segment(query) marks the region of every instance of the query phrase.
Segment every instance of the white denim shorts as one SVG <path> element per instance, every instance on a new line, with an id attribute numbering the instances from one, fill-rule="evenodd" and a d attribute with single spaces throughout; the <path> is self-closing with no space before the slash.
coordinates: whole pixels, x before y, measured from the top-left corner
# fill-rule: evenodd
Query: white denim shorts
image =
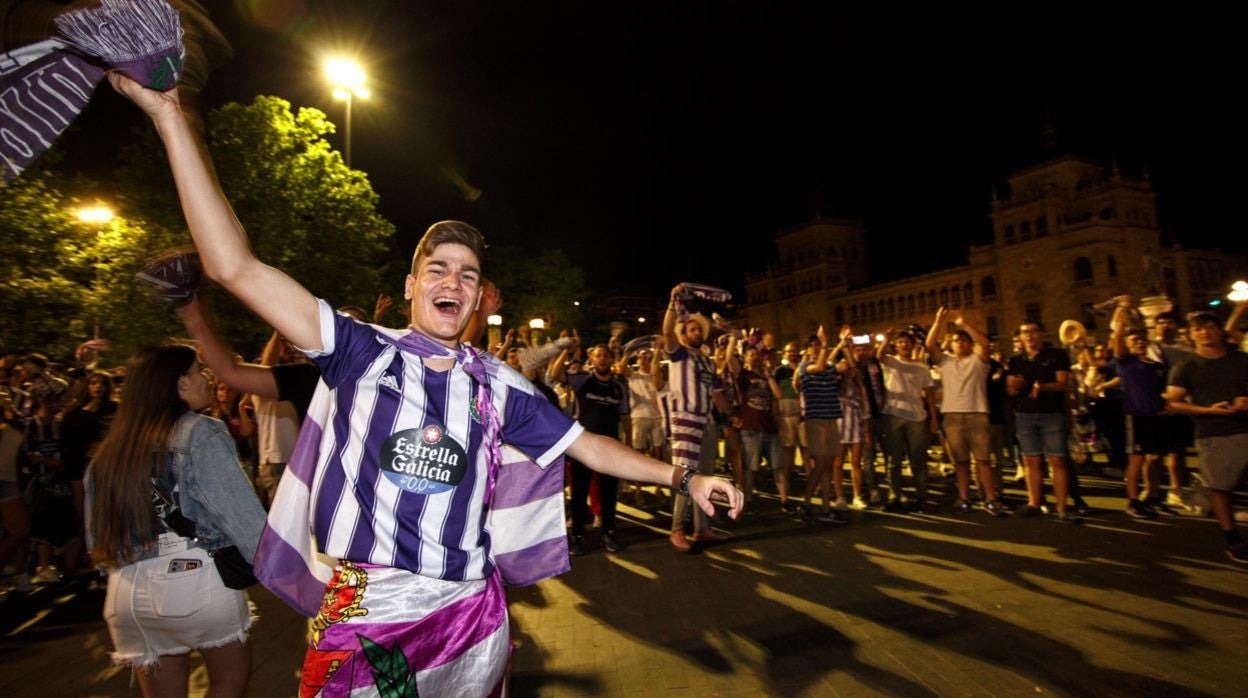
<path id="1" fill-rule="evenodd" d="M 114 645 L 113 662 L 135 666 L 150 666 L 158 663 L 160 656 L 185 654 L 196 649 L 214 647 L 244 640 L 254 619 L 245 593 L 225 586 L 215 568 L 213 560 L 203 549 L 192 549 L 140 561 L 110 572 L 103 615 Z"/>

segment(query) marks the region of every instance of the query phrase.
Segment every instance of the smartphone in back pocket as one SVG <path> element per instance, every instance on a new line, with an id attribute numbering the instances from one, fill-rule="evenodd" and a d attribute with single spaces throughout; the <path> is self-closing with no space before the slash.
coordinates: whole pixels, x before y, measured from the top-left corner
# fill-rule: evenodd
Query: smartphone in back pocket
<path id="1" fill-rule="evenodd" d="M 173 559 L 169 564 L 168 573 L 174 573 L 190 571 L 202 567 L 202 561 L 197 559 Z"/>

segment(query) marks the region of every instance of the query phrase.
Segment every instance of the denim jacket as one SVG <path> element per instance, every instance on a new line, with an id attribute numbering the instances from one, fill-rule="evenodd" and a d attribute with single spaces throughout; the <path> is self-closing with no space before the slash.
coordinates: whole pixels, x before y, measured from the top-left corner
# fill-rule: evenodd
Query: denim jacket
<path id="1" fill-rule="evenodd" d="M 211 552 L 234 544 L 248 561 L 252 561 L 266 518 L 266 514 L 239 463 L 234 442 L 224 422 L 189 411 L 179 418 L 170 433 L 169 442 L 170 463 L 178 486 L 178 501 L 182 515 L 194 522 L 196 531 L 195 545 Z M 94 493 L 92 466 L 85 477 L 88 522 Z M 149 550 L 136 549 L 136 560 L 155 557 L 155 546 Z M 164 528 L 157 523 L 157 532 Z"/>

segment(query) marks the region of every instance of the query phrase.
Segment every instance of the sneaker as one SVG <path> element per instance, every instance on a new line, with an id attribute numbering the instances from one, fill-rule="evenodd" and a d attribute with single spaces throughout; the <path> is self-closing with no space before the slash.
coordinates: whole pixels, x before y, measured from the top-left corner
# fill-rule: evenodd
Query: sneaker
<path id="1" fill-rule="evenodd" d="M 1126 513 L 1131 517 L 1139 519 L 1157 519 L 1157 511 L 1143 501 L 1137 500 L 1131 500 L 1126 509 Z"/>
<path id="2" fill-rule="evenodd" d="M 1168 493 L 1164 502 L 1164 504 L 1171 507 L 1186 508 L 1187 505 L 1182 496 L 1181 492 L 1172 489 Z"/>
<path id="3" fill-rule="evenodd" d="M 616 553 L 621 551 L 622 547 L 612 533 L 602 533 L 601 540 L 602 544 L 606 551 L 612 553 Z"/>
<path id="4" fill-rule="evenodd" d="M 1226 554 L 1231 561 L 1242 564 L 1248 564 L 1248 543 L 1241 542 L 1234 545 L 1228 546 L 1226 550 Z"/>
<path id="5" fill-rule="evenodd" d="M 1068 511 L 1063 511 L 1056 514 L 1054 520 L 1060 523 L 1075 525 L 1082 523 L 1080 517 Z"/>
<path id="6" fill-rule="evenodd" d="M 569 545 L 569 554 L 572 556 L 581 556 L 585 555 L 585 551 L 582 536 L 574 536 Z"/>
<path id="7" fill-rule="evenodd" d="M 681 552 L 688 552 L 692 550 L 692 546 L 686 537 L 683 531 L 679 530 L 671 532 L 669 539 L 674 548 Z"/>
<path id="8" fill-rule="evenodd" d="M 869 509 L 869 503 L 860 497 L 854 497 L 851 507 L 856 510 L 865 510 Z"/>
<path id="9" fill-rule="evenodd" d="M 958 515 L 969 513 L 972 509 L 971 504 L 965 500 L 959 499 L 953 504 L 952 509 L 953 513 Z"/>
<path id="10" fill-rule="evenodd" d="M 1014 516 L 1021 518 L 1030 518 L 1035 517 L 1043 513 L 1041 508 L 1029 505 L 1022 506 L 1014 511 Z"/>
<path id="11" fill-rule="evenodd" d="M 795 505 L 793 505 L 791 501 L 787 500 L 781 501 L 780 507 L 781 511 L 787 513 L 791 513 L 795 511 Z"/>
<path id="12" fill-rule="evenodd" d="M 984 503 L 983 508 L 989 514 L 994 517 L 1002 517 L 1008 515 L 1009 512 L 1005 505 L 999 500 L 991 500 Z"/>
<path id="13" fill-rule="evenodd" d="M 1076 503 L 1074 508 L 1076 515 L 1083 517 L 1090 516 L 1095 510 L 1080 498 Z"/>
<path id="14" fill-rule="evenodd" d="M 1154 497 L 1144 500 L 1144 504 L 1158 513 L 1168 516 L 1179 516 L 1180 512 L 1170 505 L 1170 496 L 1164 502 L 1158 497 Z M 1179 508 L 1185 508 L 1180 502 Z"/>
<path id="15" fill-rule="evenodd" d="M 825 523 L 829 523 L 837 525 L 845 525 L 850 521 L 839 511 L 834 509 L 820 513 L 817 518 L 819 522 Z"/>
<path id="16" fill-rule="evenodd" d="M 794 518 L 802 524 L 809 525 L 813 522 L 814 516 L 808 507 L 802 506 L 796 510 Z"/>
<path id="17" fill-rule="evenodd" d="M 842 512 L 848 511 L 850 507 L 847 501 L 843 498 L 838 498 L 835 502 L 834 506 L 837 511 Z"/>
<path id="18" fill-rule="evenodd" d="M 54 584 L 61 580 L 61 574 L 55 565 L 40 566 L 31 581 L 36 584 Z"/>

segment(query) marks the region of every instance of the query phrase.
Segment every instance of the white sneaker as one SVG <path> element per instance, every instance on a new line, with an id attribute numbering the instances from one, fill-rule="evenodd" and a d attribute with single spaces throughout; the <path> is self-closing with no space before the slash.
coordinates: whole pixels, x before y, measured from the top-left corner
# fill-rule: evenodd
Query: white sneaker
<path id="1" fill-rule="evenodd" d="M 36 574 L 31 580 L 37 584 L 53 584 L 61 580 L 61 574 L 55 565 L 49 565 L 38 568 Z"/>
<path id="2" fill-rule="evenodd" d="M 835 503 L 835 510 L 843 512 L 849 510 L 849 505 L 844 498 L 838 498 Z"/>
<path id="3" fill-rule="evenodd" d="M 865 500 L 860 497 L 854 497 L 851 507 L 857 510 L 865 510 L 869 508 L 868 504 Z"/>
<path id="4" fill-rule="evenodd" d="M 1171 489 L 1168 493 L 1165 502 L 1168 506 L 1187 509 L 1189 505 L 1185 501 L 1180 490 Z"/>

